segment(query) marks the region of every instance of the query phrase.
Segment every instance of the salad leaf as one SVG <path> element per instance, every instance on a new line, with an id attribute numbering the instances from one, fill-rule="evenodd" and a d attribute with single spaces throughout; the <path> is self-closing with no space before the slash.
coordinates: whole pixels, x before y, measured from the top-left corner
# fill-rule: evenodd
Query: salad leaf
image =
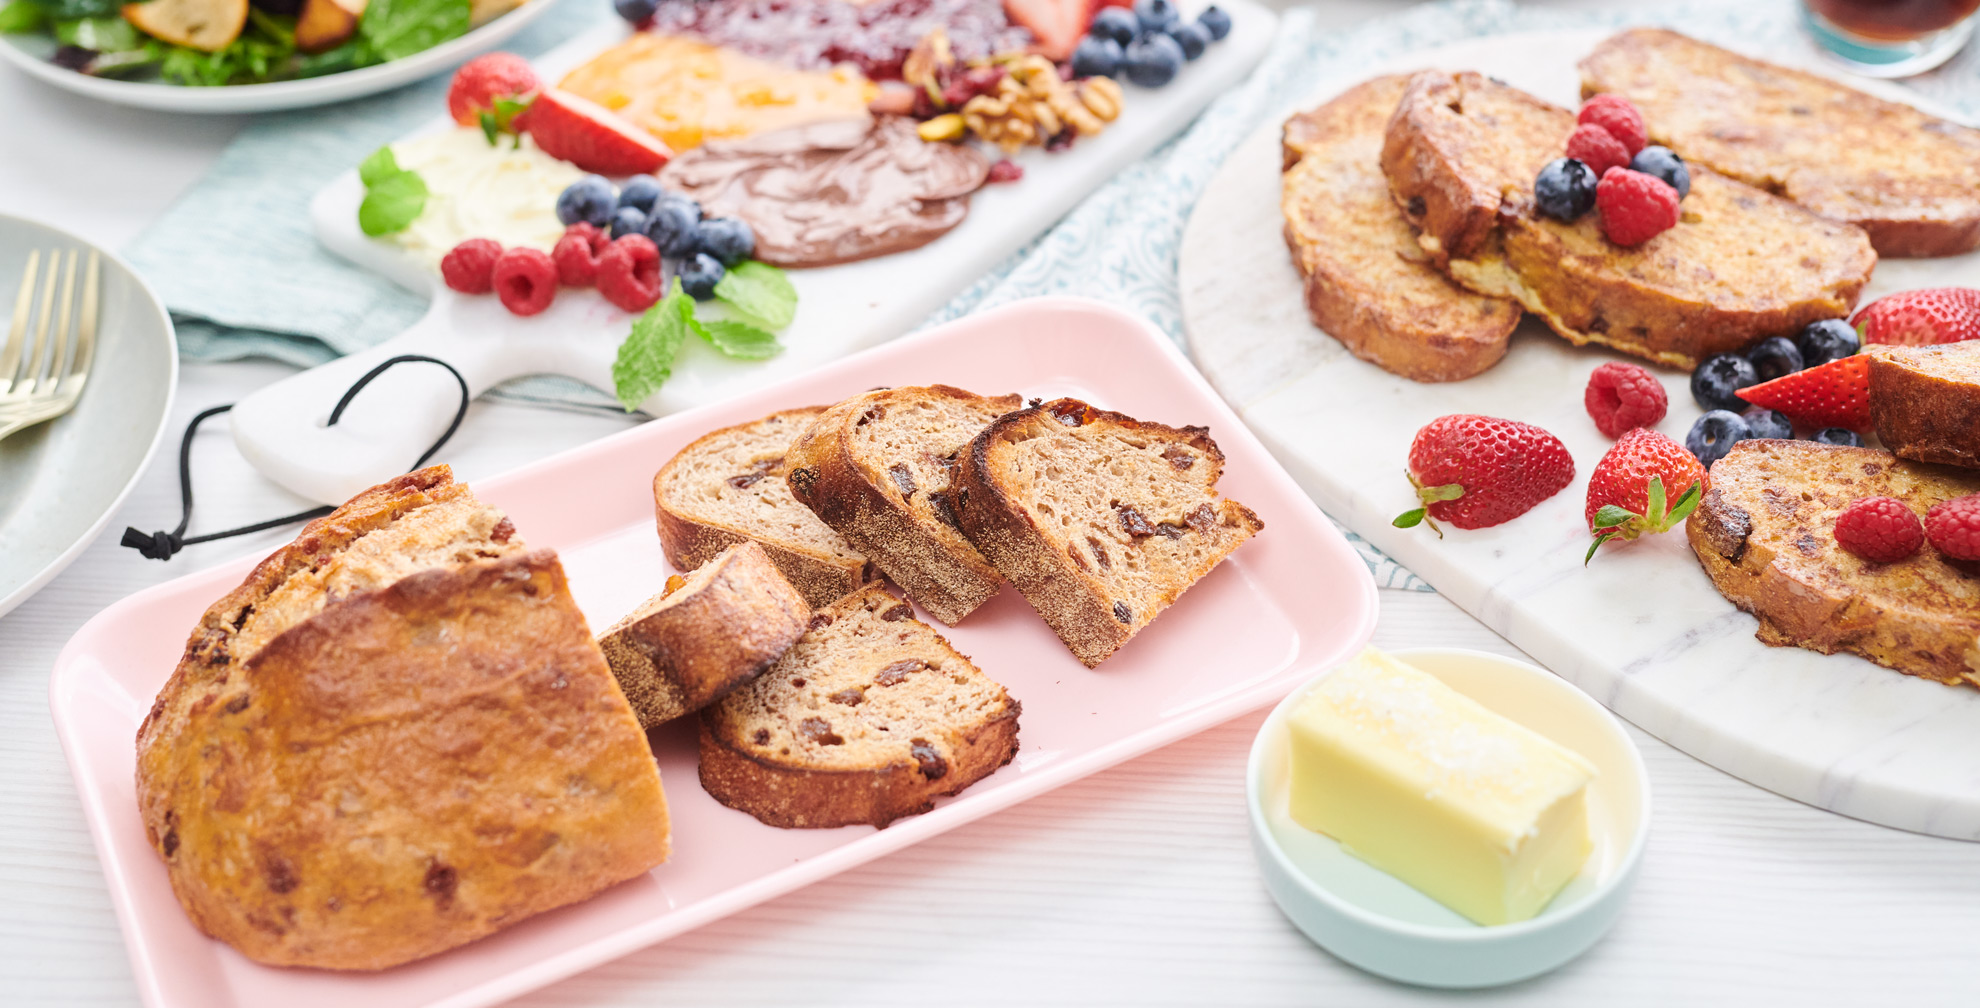
<path id="1" fill-rule="evenodd" d="M 121 17 L 90 17 L 73 20 L 56 22 L 52 32 L 60 43 L 100 52 L 119 52 L 140 48 L 141 40 L 135 27 Z"/>
<path id="2" fill-rule="evenodd" d="M 162 54 L 160 75 L 170 82 L 190 86 L 216 86 L 262 82 L 289 77 L 293 72 L 295 56 L 292 22 L 250 9 L 250 20 L 239 36 L 224 49 L 210 53 L 181 46 L 166 46 Z"/>
<path id="3" fill-rule="evenodd" d="M 367 235 L 378 236 L 403 230 L 423 211 L 429 192 L 422 178 L 412 171 L 398 171 L 369 186 L 357 212 L 360 229 Z"/>
<path id="4" fill-rule="evenodd" d="M 471 0 L 372 0 L 366 7 L 359 24 L 359 34 L 380 61 L 396 60 L 427 49 L 463 34 L 468 30 L 471 16 Z"/>
<path id="5" fill-rule="evenodd" d="M 45 26 L 51 20 L 43 8 L 30 0 L 14 0 L 0 7 L 0 33 L 21 33 L 37 31 Z"/>
<path id="6" fill-rule="evenodd" d="M 701 327 L 694 317 L 694 300 L 686 295 L 677 276 L 672 281 L 669 293 L 636 320 L 627 339 L 620 346 L 612 371 L 616 397 L 628 412 L 635 410 L 670 377 L 673 365 L 690 332 L 699 332 Z"/>
<path id="7" fill-rule="evenodd" d="M 57 21 L 94 17 L 119 16 L 122 0 L 29 0 L 42 9 L 50 21 Z"/>
<path id="8" fill-rule="evenodd" d="M 772 332 L 744 322 L 724 319 L 708 322 L 701 326 L 699 334 L 719 351 L 728 357 L 745 360 L 761 360 L 776 356 L 784 349 Z"/>
<path id="9" fill-rule="evenodd" d="M 798 299 L 797 293 L 782 269 L 750 259 L 730 269 L 714 287 L 714 295 L 728 305 L 771 330 L 780 330 L 790 325 L 794 317 Z"/>

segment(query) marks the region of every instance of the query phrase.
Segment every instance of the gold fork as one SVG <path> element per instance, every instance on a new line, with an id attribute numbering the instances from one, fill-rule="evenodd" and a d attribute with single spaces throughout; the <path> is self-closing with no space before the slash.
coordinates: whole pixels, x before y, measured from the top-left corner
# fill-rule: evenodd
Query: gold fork
<path id="1" fill-rule="evenodd" d="M 6 341 L 0 348 L 0 438 L 68 412 L 75 406 L 87 378 L 93 356 L 100 300 L 100 253 L 89 249 L 82 271 L 80 295 L 77 291 L 78 250 L 30 251 L 16 300 Z"/>

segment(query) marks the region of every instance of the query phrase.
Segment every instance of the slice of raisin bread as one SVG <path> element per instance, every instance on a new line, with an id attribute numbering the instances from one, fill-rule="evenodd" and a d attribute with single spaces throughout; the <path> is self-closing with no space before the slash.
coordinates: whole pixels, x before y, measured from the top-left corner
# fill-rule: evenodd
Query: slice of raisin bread
<path id="1" fill-rule="evenodd" d="M 1009 762 L 1016 753 L 1020 704 L 931 628 L 915 619 L 911 606 L 875 583 L 813 614 L 810 629 L 768 672 L 702 712 L 699 736 L 701 782 L 715 799 L 779 828 L 826 828 L 858 824 L 884 826 L 898 818 L 927 811 L 936 797 L 955 794 Z"/>
<path id="2" fill-rule="evenodd" d="M 1224 459 L 1205 427 L 1173 428 L 1098 409 L 1076 399 L 1062 399 L 1018 411 L 999 419 L 975 439 L 959 477 L 965 499 L 961 517 L 965 533 L 1018 588 L 1079 659 L 1091 668 L 1104 660 L 1264 525 L 1248 507 L 1218 496 L 1214 488 Z"/>
<path id="3" fill-rule="evenodd" d="M 705 707 L 768 669 L 805 631 L 811 612 L 809 605 L 755 542 L 745 542 L 726 549 L 686 576 L 670 576 L 666 591 L 650 599 L 606 631 L 598 640 L 607 662 L 645 729 Z"/>
<path id="4" fill-rule="evenodd" d="M 813 608 L 821 607 L 856 589 L 867 580 L 867 561 L 854 547 L 795 500 L 785 477 L 789 468 L 785 458 L 792 441 L 825 409 L 821 406 L 782 411 L 752 422 L 716 430 L 696 440 L 668 461 L 654 477 L 657 530 L 671 564 L 682 571 L 698 568 L 726 548 L 746 540 L 756 541 Z"/>
<path id="5" fill-rule="evenodd" d="M 788 458 L 790 486 L 796 498 L 842 535 L 922 607 L 943 622 L 952 626 L 1000 590 L 1003 579 L 961 533 L 951 487 L 957 456 L 990 421 L 1023 405 L 1020 396 L 985 397 L 944 385 L 873 390 L 828 408 L 792 445 Z"/>

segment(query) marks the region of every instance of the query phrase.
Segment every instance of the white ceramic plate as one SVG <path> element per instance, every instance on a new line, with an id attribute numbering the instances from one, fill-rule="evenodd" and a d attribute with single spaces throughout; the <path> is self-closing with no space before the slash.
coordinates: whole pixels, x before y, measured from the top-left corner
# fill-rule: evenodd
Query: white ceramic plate
<path id="1" fill-rule="evenodd" d="M 0 57 L 26 73 L 65 90 L 115 104 L 175 112 L 212 114 L 261 112 L 327 104 L 387 91 L 449 69 L 501 44 L 551 8 L 557 0 L 528 0 L 521 6 L 455 39 L 413 55 L 380 65 L 307 79 L 221 87 L 182 86 L 153 81 L 128 81 L 88 76 L 48 62 L 57 45 L 47 34 L 0 34 Z"/>
<path id="2" fill-rule="evenodd" d="M 1346 852 L 1337 841 L 1294 823 L 1288 810 L 1286 713 L 1327 675 L 1317 676 L 1282 702 L 1261 726 L 1248 761 L 1247 795 L 1254 849 L 1270 894 L 1301 932 L 1345 961 L 1381 976 L 1427 987 L 1468 988 L 1507 984 L 1556 969 L 1592 947 L 1618 919 L 1635 884 L 1649 831 L 1651 803 L 1649 781 L 1640 755 L 1618 720 L 1586 694 L 1537 666 L 1485 652 L 1427 647 L 1392 653 L 1487 707 L 1585 756 L 1599 769 L 1587 792 L 1592 850 L 1581 871 L 1538 916 L 1523 922 L 1485 927 L 1472 922 L 1405 883 Z"/>
<path id="3" fill-rule="evenodd" d="M 65 568 L 110 520 L 159 445 L 171 407 L 177 376 L 177 349 L 172 323 L 161 301 L 125 263 L 106 250 L 102 254 L 102 303 L 94 365 L 78 404 L 70 413 L 0 440 L 0 614 L 6 613 Z M 27 255 L 33 249 L 88 250 L 94 246 L 51 226 L 0 214 L 0 309 L 10 314 Z"/>

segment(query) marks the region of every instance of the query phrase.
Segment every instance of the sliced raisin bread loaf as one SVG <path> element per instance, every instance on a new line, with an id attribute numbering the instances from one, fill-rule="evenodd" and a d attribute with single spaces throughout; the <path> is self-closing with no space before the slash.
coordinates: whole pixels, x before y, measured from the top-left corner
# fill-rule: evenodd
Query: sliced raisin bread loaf
<path id="1" fill-rule="evenodd" d="M 598 640 L 607 662 L 645 729 L 703 708 L 762 673 L 804 633 L 811 614 L 810 606 L 755 542 L 745 542 L 726 549 L 686 576 L 670 576 L 667 588 L 607 630 Z"/>
<path id="2" fill-rule="evenodd" d="M 714 431 L 689 444 L 661 468 L 654 479 L 657 529 L 670 563 L 680 570 L 696 569 L 726 548 L 746 540 L 755 540 L 813 608 L 823 607 L 866 582 L 867 560 L 848 542 L 795 500 L 785 478 L 789 467 L 785 457 L 794 439 L 824 410 L 823 406 L 780 411 L 762 419 Z"/>
<path id="3" fill-rule="evenodd" d="M 643 873 L 668 858 L 668 817 L 655 760 L 572 598 L 554 551 L 527 549 L 509 521 L 436 465 L 373 488 L 305 528 L 200 617 L 182 659 L 138 730 L 136 791 L 148 839 L 165 863 L 174 893 L 195 925 L 261 963 L 334 969 L 381 969 L 444 951 Z"/>
<path id="4" fill-rule="evenodd" d="M 977 437 L 958 478 L 965 498 L 961 516 L 964 532 L 1027 599 L 1081 661 L 1092 668 L 1110 655 L 1264 525 L 1250 509 L 1215 492 L 1224 459 L 1205 427 L 1173 428 L 1098 409 L 1076 399 L 1061 399 L 1005 415 Z"/>
<path id="5" fill-rule="evenodd" d="M 884 826 L 898 818 L 927 811 L 937 796 L 955 794 L 1009 762 L 1017 750 L 1019 703 L 928 626 L 916 620 L 909 605 L 875 583 L 814 614 L 810 629 L 768 672 L 702 712 L 699 737 L 701 782 L 718 801 L 780 828 L 826 828 L 857 824 Z"/>
<path id="6" fill-rule="evenodd" d="M 788 479 L 795 497 L 839 533 L 928 612 L 952 626 L 994 595 L 1003 584 L 995 569 L 961 534 L 951 488 L 957 456 L 990 421 L 1023 405 L 1019 396 L 985 397 L 945 385 L 874 390 L 843 401 L 822 413 L 790 448 Z"/>

